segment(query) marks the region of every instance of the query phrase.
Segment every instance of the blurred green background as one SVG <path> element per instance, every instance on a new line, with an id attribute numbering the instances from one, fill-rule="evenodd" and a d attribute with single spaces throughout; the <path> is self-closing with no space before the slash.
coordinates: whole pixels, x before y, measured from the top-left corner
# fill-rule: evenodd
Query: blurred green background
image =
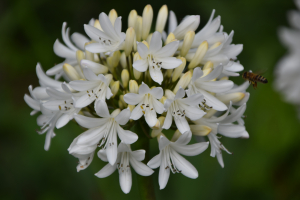
<path id="1" fill-rule="evenodd" d="M 280 95 L 273 90 L 273 71 L 276 63 L 287 51 L 278 41 L 277 32 L 278 26 L 288 26 L 286 15 L 287 11 L 295 8 L 293 1 L 285 0 L 223 0 L 159 1 L 145 2 L 133 0 L 129 1 L 118 0 L 106 1 L 86 0 L 82 1 L 68 0 L 0 0 L 0 87 L 1 91 L 0 108 L 1 137 L 0 144 L 1 161 L 0 174 L 1 180 L 0 199 L 139 199 L 136 174 L 133 175 L 133 185 L 130 193 L 126 195 L 120 190 L 117 172 L 105 179 L 97 179 L 94 174 L 106 164 L 96 158 L 89 168 L 79 173 L 76 172 L 77 159 L 68 154 L 67 148 L 71 142 L 81 131 L 75 123 L 69 123 L 64 129 L 56 130 L 57 136 L 53 139 L 49 153 L 43 150 L 45 136 L 36 134 L 36 116 L 30 117 L 30 108 L 25 104 L 23 97 L 28 91 L 28 85 L 38 86 L 38 80 L 35 73 L 36 62 L 40 62 L 45 70 L 62 61 L 53 52 L 52 48 L 56 38 L 61 39 L 61 26 L 65 20 L 72 31 L 84 33 L 83 24 L 88 22 L 92 17 L 97 18 L 101 11 L 108 13 L 113 7 L 123 19 L 123 27 L 127 26 L 127 16 L 131 9 L 136 9 L 140 16 L 146 3 L 151 3 L 154 10 L 155 20 L 159 8 L 166 3 L 169 9 L 175 12 L 179 20 L 188 14 L 201 14 L 200 28 L 205 25 L 211 13 L 212 9 L 216 9 L 216 15 L 220 15 L 226 32 L 235 31 L 233 43 L 244 44 L 244 49 L 238 58 L 247 70 L 268 69 L 264 75 L 270 82 L 266 85 L 258 84 L 258 89 L 248 88 L 251 95 L 246 112 L 246 127 L 250 135 L 249 140 L 222 138 L 222 142 L 234 155 L 223 154 L 225 165 L 224 170 L 220 167 L 216 159 L 209 156 L 210 148 L 200 155 L 188 159 L 198 169 L 199 177 L 193 180 L 179 174 L 171 175 L 167 187 L 163 190 L 159 190 L 157 169 L 153 177 L 157 199 L 295 199 L 300 199 L 300 127 L 295 108 L 283 101 Z M 242 83 L 241 77 L 233 78 L 236 83 Z M 153 149 L 151 156 L 158 154 L 158 149 Z"/>

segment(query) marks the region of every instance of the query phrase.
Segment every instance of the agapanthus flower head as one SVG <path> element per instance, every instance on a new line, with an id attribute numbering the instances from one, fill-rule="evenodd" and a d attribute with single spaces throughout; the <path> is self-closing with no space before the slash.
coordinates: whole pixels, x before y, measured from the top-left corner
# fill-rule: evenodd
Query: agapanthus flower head
<path id="1" fill-rule="evenodd" d="M 26 94 L 23 98 L 32 109 L 31 115 L 41 112 L 36 122 L 40 127 L 39 134 L 46 133 L 45 149 L 49 150 L 51 140 L 55 135 L 54 128 L 61 128 L 72 120 L 85 130 L 75 138 L 68 149 L 69 153 L 78 159 L 77 172 L 86 169 L 92 162 L 96 153 L 100 159 L 109 163 L 94 175 L 100 178 L 106 177 L 118 170 L 121 189 L 124 193 L 128 193 L 132 187 L 131 166 L 140 176 L 150 176 L 155 168 L 159 168 L 159 184 L 161 189 L 166 187 L 170 173 L 180 173 L 189 178 L 198 178 L 198 170 L 182 156 L 195 156 L 202 153 L 211 144 L 211 156 L 217 158 L 221 166 L 224 167 L 222 150 L 230 153 L 220 141 L 218 134 L 233 138 L 249 138 L 242 118 L 250 95 L 246 91 L 249 85 L 247 82 L 239 86 L 229 80 L 230 76 L 238 76 L 243 67 L 237 60 L 237 56 L 242 51 L 243 45 L 232 45 L 233 31 L 229 34 L 225 33 L 219 16 L 214 18 L 215 10 L 202 30 L 195 32 L 200 24 L 200 15 L 185 16 L 178 24 L 174 11 L 168 12 L 168 8 L 165 4 L 159 11 L 154 32 L 149 31 L 154 27 L 152 7 L 148 4 L 140 15 L 133 9 L 128 16 L 128 29 L 121 28 L 122 20 L 113 9 L 108 15 L 100 12 L 99 19 L 92 19 L 84 28 L 86 35 L 74 33 L 69 37 L 70 30 L 63 22 L 62 33 L 64 44 L 56 40 L 54 44 L 54 52 L 65 60 L 45 73 L 39 63 L 35 69 L 41 86 L 35 88 L 29 87 L 30 96 Z M 157 138 L 159 148 L 158 155 L 150 159 L 144 156 L 149 154 L 148 143 L 151 138 Z M 199 137 L 207 137 L 208 142 L 189 144 L 192 136 Z M 135 150 L 136 145 L 146 149 Z M 168 20 L 168 30 L 164 29 Z"/>

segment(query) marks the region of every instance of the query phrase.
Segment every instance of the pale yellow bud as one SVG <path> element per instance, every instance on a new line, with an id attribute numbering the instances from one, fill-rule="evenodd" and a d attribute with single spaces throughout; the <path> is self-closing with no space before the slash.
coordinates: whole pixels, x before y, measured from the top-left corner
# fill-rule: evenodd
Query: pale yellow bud
<path id="1" fill-rule="evenodd" d="M 76 53 L 76 58 L 79 65 L 81 61 L 81 60 L 86 58 L 85 57 L 85 56 L 83 51 L 79 50 L 77 50 Z"/>
<path id="2" fill-rule="evenodd" d="M 187 54 L 191 47 L 195 36 L 195 32 L 194 31 L 190 31 L 188 32 L 187 32 L 184 38 L 180 53 L 180 55 L 184 57 Z"/>
<path id="3" fill-rule="evenodd" d="M 191 69 L 195 68 L 198 64 L 200 64 L 201 61 L 206 53 L 208 49 L 208 43 L 209 42 L 205 41 L 201 43 L 198 48 L 194 56 L 189 64 L 188 68 Z"/>
<path id="4" fill-rule="evenodd" d="M 124 95 L 120 95 L 120 99 L 122 102 L 124 107 L 127 107 L 128 105 L 124 100 Z"/>
<path id="5" fill-rule="evenodd" d="M 213 69 L 213 63 L 211 61 L 207 61 L 203 67 L 202 71 L 203 70 L 210 69 Z"/>
<path id="6" fill-rule="evenodd" d="M 129 89 L 130 93 L 136 93 L 137 95 L 139 87 L 138 86 L 137 82 L 134 80 L 130 80 L 129 83 Z"/>
<path id="7" fill-rule="evenodd" d="M 114 67 L 114 68 L 118 66 L 120 59 L 121 55 L 120 51 L 115 51 L 112 56 L 111 56 L 107 58 L 107 62 L 110 67 Z"/>
<path id="8" fill-rule="evenodd" d="M 210 127 L 203 125 L 190 125 L 191 131 L 193 135 L 201 136 L 205 136 L 209 134 L 210 133 L 212 129 Z"/>
<path id="9" fill-rule="evenodd" d="M 174 69 L 167 69 L 166 72 L 166 76 L 169 78 L 172 76 L 173 70 Z"/>
<path id="10" fill-rule="evenodd" d="M 103 31 L 99 21 L 98 18 L 96 21 L 95 19 L 94 26 L 94 27 L 102 31 Z"/>
<path id="11" fill-rule="evenodd" d="M 135 105 L 128 105 L 129 110 L 132 112 L 135 107 Z"/>
<path id="12" fill-rule="evenodd" d="M 129 80 L 129 73 L 127 69 L 123 69 L 121 74 L 121 78 L 124 89 L 127 88 Z"/>
<path id="13" fill-rule="evenodd" d="M 66 63 L 63 65 L 63 69 L 65 73 L 70 79 L 71 80 L 78 80 L 82 78 L 80 76 L 74 67 Z"/>
<path id="14" fill-rule="evenodd" d="M 113 26 L 114 26 L 115 20 L 117 19 L 118 15 L 115 9 L 112 9 L 109 13 L 109 15 L 108 16 Z"/>
<path id="15" fill-rule="evenodd" d="M 146 40 L 150 31 L 152 23 L 153 17 L 153 10 L 151 6 L 151 5 L 147 4 L 143 11 L 142 17 L 143 21 L 142 26 L 142 39 L 145 40 Z"/>
<path id="16" fill-rule="evenodd" d="M 183 57 L 179 57 L 180 60 L 181 58 L 182 63 L 181 65 L 174 69 L 174 70 L 172 78 L 172 82 L 178 81 L 177 80 L 181 75 L 186 65 L 186 59 Z"/>
<path id="17" fill-rule="evenodd" d="M 137 41 L 141 41 L 142 35 L 142 28 L 143 20 L 141 16 L 137 16 L 135 28 L 136 35 L 136 39 Z"/>
<path id="18" fill-rule="evenodd" d="M 212 45 L 209 49 L 210 50 L 214 49 L 222 44 L 221 42 L 216 42 L 216 43 Z"/>
<path id="19" fill-rule="evenodd" d="M 126 56 L 125 52 L 122 52 L 120 59 L 120 63 L 123 69 L 124 67 L 124 69 L 127 68 L 127 63 Z"/>
<path id="20" fill-rule="evenodd" d="M 111 86 L 111 91 L 113 95 L 114 98 L 116 94 L 117 94 L 119 90 L 120 82 L 119 81 L 115 81 Z"/>
<path id="21" fill-rule="evenodd" d="M 163 105 L 164 103 L 165 102 L 167 98 L 164 96 L 159 100 Z"/>
<path id="22" fill-rule="evenodd" d="M 229 104 L 231 100 L 233 104 L 234 103 L 241 101 L 245 96 L 245 93 L 239 92 L 234 92 L 236 93 L 231 93 L 217 96 L 217 98 L 225 104 Z"/>
<path id="23" fill-rule="evenodd" d="M 173 91 L 176 94 L 180 87 L 184 89 L 187 87 L 190 82 L 192 77 L 192 73 L 189 71 L 187 72 L 180 78 Z"/>
<path id="24" fill-rule="evenodd" d="M 165 27 L 168 15 L 168 9 L 166 5 L 163 5 L 160 9 L 158 13 L 157 19 L 156 22 L 156 26 L 155 30 L 161 33 L 162 33 Z"/>
<path id="25" fill-rule="evenodd" d="M 202 116 L 205 118 L 211 118 L 217 111 L 218 110 L 211 109 L 207 111 L 206 110 L 206 115 Z"/>
<path id="26" fill-rule="evenodd" d="M 140 78 L 142 74 L 143 73 L 133 68 L 133 70 L 134 78 L 138 80 L 139 78 L 140 80 Z"/>
<path id="27" fill-rule="evenodd" d="M 137 18 L 137 14 L 136 10 L 131 10 L 130 14 L 129 12 L 128 21 L 128 27 L 136 28 L 135 27 L 135 26 Z"/>
<path id="28" fill-rule="evenodd" d="M 164 116 L 160 116 L 157 121 L 155 125 L 155 126 L 152 127 L 153 131 L 152 129 L 151 136 L 152 138 L 156 137 L 162 133 L 161 130 L 162 132 L 162 127 L 164 123 L 165 119 L 165 118 Z"/>
<path id="29" fill-rule="evenodd" d="M 229 80 L 229 77 L 226 76 L 219 79 L 220 80 Z"/>
<path id="30" fill-rule="evenodd" d="M 85 57 L 87 60 L 94 61 L 94 54 L 93 53 L 86 50 L 85 51 Z M 88 42 L 84 44 L 86 45 L 85 46 L 89 45 L 90 44 L 94 42 Z"/>
<path id="31" fill-rule="evenodd" d="M 153 34 L 152 33 L 148 35 L 147 40 L 146 40 L 149 45 Z"/>
<path id="32" fill-rule="evenodd" d="M 79 79 L 85 79 L 85 77 L 82 70 L 81 65 L 75 65 L 74 68 L 77 72 L 81 78 Z"/>
<path id="33" fill-rule="evenodd" d="M 165 45 L 169 44 L 171 42 L 175 41 L 176 39 L 174 34 L 172 33 L 170 33 L 167 38 L 165 42 Z"/>
<path id="34" fill-rule="evenodd" d="M 134 38 L 133 47 L 133 51 L 136 52 L 137 52 L 137 41 L 135 36 Z M 132 53 L 133 53 L 133 52 L 132 51 Z"/>
<path id="35" fill-rule="evenodd" d="M 149 50 L 149 43 L 147 41 L 143 40 L 142 43 L 146 45 Z"/>
<path id="36" fill-rule="evenodd" d="M 121 100 L 119 100 L 118 103 L 120 109 L 123 109 L 124 108 L 123 104 Z"/>
<path id="37" fill-rule="evenodd" d="M 126 32 L 125 45 L 125 50 L 124 48 L 126 56 L 129 56 L 132 50 L 133 46 L 133 44 L 135 36 L 135 32 L 133 28 L 132 27 L 128 28 Z"/>
<path id="38" fill-rule="evenodd" d="M 208 69 L 204 69 L 203 72 L 203 76 L 201 77 L 204 77 L 210 73 L 211 73 L 212 69 L 213 68 L 206 68 Z"/>
<path id="39" fill-rule="evenodd" d="M 170 140 L 173 142 L 177 141 L 178 138 L 182 135 L 178 129 L 174 132 L 172 139 Z"/>

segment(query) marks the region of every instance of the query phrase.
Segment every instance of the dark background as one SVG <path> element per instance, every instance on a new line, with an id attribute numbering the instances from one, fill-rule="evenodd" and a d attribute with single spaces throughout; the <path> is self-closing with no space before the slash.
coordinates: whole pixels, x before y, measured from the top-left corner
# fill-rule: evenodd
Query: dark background
<path id="1" fill-rule="evenodd" d="M 106 164 L 96 158 L 89 168 L 79 173 L 76 172 L 77 159 L 68 154 L 67 148 L 71 142 L 81 131 L 75 123 L 70 123 L 61 130 L 56 130 L 57 136 L 54 138 L 49 152 L 43 150 L 45 136 L 36 134 L 36 116 L 30 117 L 30 108 L 25 104 L 23 97 L 28 91 L 28 85 L 38 86 L 38 80 L 35 73 L 36 62 L 40 62 L 45 70 L 62 61 L 53 52 L 52 48 L 56 38 L 61 39 L 61 26 L 65 20 L 72 31 L 84 33 L 83 24 L 88 22 L 92 17 L 97 18 L 100 12 L 108 12 L 113 8 L 117 10 L 119 16 L 123 16 L 123 27 L 127 26 L 127 17 L 131 9 L 136 9 L 141 16 L 144 6 L 150 2 L 117 0 L 105 1 L 86 0 L 82 1 L 68 0 L 0 0 L 0 7 L 0 122 L 1 128 L 0 151 L 1 155 L 0 174 L 0 199 L 9 199 L 139 199 L 136 176 L 133 172 L 133 185 L 130 193 L 126 195 L 120 190 L 117 172 L 105 179 L 99 179 L 93 175 Z M 200 155 L 189 159 L 198 170 L 200 176 L 194 180 L 187 178 L 180 174 L 172 174 L 166 188 L 160 191 L 158 184 L 158 169 L 152 177 L 155 183 L 155 190 L 157 199 L 300 199 L 300 147 L 299 143 L 300 133 L 299 121 L 294 107 L 282 101 L 281 96 L 273 90 L 273 71 L 277 61 L 287 52 L 278 40 L 277 31 L 279 26 L 288 26 L 286 15 L 287 11 L 295 8 L 293 1 L 283 0 L 245 0 L 241 1 L 229 0 L 209 0 L 175 1 L 151 1 L 154 12 L 154 21 L 160 7 L 165 4 L 175 12 L 179 21 L 187 14 L 201 14 L 200 28 L 205 25 L 211 13 L 212 9 L 216 9 L 216 15 L 220 15 L 226 32 L 235 31 L 233 43 L 244 44 L 244 49 L 238 58 L 247 70 L 257 71 L 267 69 L 263 75 L 270 81 L 267 85 L 258 84 L 258 89 L 248 88 L 251 95 L 246 112 L 246 127 L 250 135 L 249 140 L 222 138 L 222 142 L 234 155 L 223 154 L 225 165 L 223 170 L 219 165 L 216 159 L 209 156 L 210 148 Z M 232 80 L 241 84 L 241 76 Z M 158 150 L 153 148 L 151 155 L 157 154 Z"/>

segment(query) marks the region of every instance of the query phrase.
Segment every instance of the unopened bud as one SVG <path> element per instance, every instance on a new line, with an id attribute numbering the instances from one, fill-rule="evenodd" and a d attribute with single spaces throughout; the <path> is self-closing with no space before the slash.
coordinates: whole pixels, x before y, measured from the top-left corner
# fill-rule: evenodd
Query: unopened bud
<path id="1" fill-rule="evenodd" d="M 121 100 L 119 100 L 118 103 L 119 108 L 122 109 L 124 108 L 124 106 Z"/>
<path id="2" fill-rule="evenodd" d="M 213 67 L 213 63 L 211 61 L 207 61 L 203 67 L 203 69 L 201 70 L 212 69 Z"/>
<path id="3" fill-rule="evenodd" d="M 65 73 L 70 79 L 71 80 L 78 80 L 82 78 L 80 76 L 73 66 L 70 65 L 66 63 L 63 65 L 63 69 Z"/>
<path id="4" fill-rule="evenodd" d="M 129 110 L 132 112 L 135 107 L 135 105 L 128 105 Z"/>
<path id="5" fill-rule="evenodd" d="M 128 27 L 136 28 L 135 27 L 135 26 L 137 18 L 137 14 L 136 10 L 131 10 L 130 14 L 129 12 L 128 21 Z"/>
<path id="6" fill-rule="evenodd" d="M 94 61 L 94 54 L 93 53 L 86 50 L 85 51 L 85 57 L 87 60 Z M 85 46 L 89 45 L 90 44 L 94 42 L 88 42 L 84 44 L 86 45 Z"/>
<path id="7" fill-rule="evenodd" d="M 156 137 L 163 132 L 160 131 L 162 131 L 162 127 L 164 123 L 165 119 L 165 118 L 164 116 L 160 116 L 157 121 L 155 125 L 155 126 L 152 127 L 153 131 L 152 129 L 151 136 L 152 138 Z"/>
<path id="8" fill-rule="evenodd" d="M 189 71 L 187 72 L 180 78 L 173 91 L 176 94 L 180 87 L 184 89 L 187 87 L 190 82 L 192 77 L 192 73 Z"/>
<path id="9" fill-rule="evenodd" d="M 189 33 L 188 31 L 184 37 L 183 43 L 181 49 L 180 54 L 182 57 L 186 56 L 186 55 L 190 49 L 194 40 L 195 34 L 195 32 L 193 31 L 189 31 Z"/>
<path id="10" fill-rule="evenodd" d="M 126 55 L 125 52 L 122 52 L 120 59 L 120 63 L 123 69 L 126 69 L 127 67 Z"/>
<path id="11" fill-rule="evenodd" d="M 136 25 L 135 24 L 136 39 L 137 41 L 141 41 L 142 35 L 142 30 L 143 20 L 141 16 L 137 16 Z"/>
<path id="12" fill-rule="evenodd" d="M 191 69 L 195 68 L 201 61 L 206 53 L 208 49 L 208 43 L 209 42 L 205 41 L 201 43 L 198 48 L 194 56 L 189 64 L 188 68 Z"/>
<path id="13" fill-rule="evenodd" d="M 121 78 L 124 89 L 127 88 L 129 80 L 129 73 L 127 69 L 123 69 L 121 73 Z"/>
<path id="14" fill-rule="evenodd" d="M 168 9 L 166 5 L 163 5 L 160 9 L 158 13 L 157 19 L 156 22 L 156 26 L 155 30 L 161 33 L 162 33 L 165 27 L 168 15 Z"/>
<path id="15" fill-rule="evenodd" d="M 98 19 L 96 19 L 94 23 L 94 27 L 102 31 L 103 31 L 102 28 Z"/>
<path id="16" fill-rule="evenodd" d="M 117 19 L 118 15 L 115 9 L 114 9 L 110 10 L 110 11 L 108 16 L 113 26 L 114 26 L 115 20 Z"/>
<path id="17" fill-rule="evenodd" d="M 142 74 L 142 72 L 138 71 L 137 70 L 133 68 L 133 70 L 134 78 L 138 80 L 140 78 Z"/>
<path id="18" fill-rule="evenodd" d="M 126 32 L 125 45 L 125 50 L 124 48 L 126 56 L 129 56 L 132 51 L 134 39 L 135 37 L 135 32 L 133 28 L 131 27 L 129 28 L 128 28 Z"/>
<path id="19" fill-rule="evenodd" d="M 231 100 L 233 102 L 231 103 L 236 103 L 240 101 L 245 97 L 245 93 L 239 92 L 234 92 L 236 93 L 231 93 L 217 96 L 217 98 L 225 104 L 229 104 Z"/>
<path id="20" fill-rule="evenodd" d="M 201 136 L 205 136 L 209 134 L 210 133 L 212 129 L 210 127 L 203 125 L 190 125 L 191 131 L 193 135 Z"/>
<path id="21" fill-rule="evenodd" d="M 174 132 L 172 139 L 170 140 L 173 142 L 177 141 L 178 138 L 182 135 L 178 129 Z"/>
<path id="22" fill-rule="evenodd" d="M 137 82 L 134 80 L 130 80 L 129 83 L 129 89 L 130 93 L 136 93 L 137 95 L 139 87 L 138 86 Z"/>
<path id="23" fill-rule="evenodd" d="M 173 70 L 174 69 L 167 69 L 166 72 L 166 76 L 169 78 L 172 76 Z"/>
<path id="24" fill-rule="evenodd" d="M 147 4 L 143 11 L 142 18 L 143 22 L 142 23 L 142 39 L 145 40 L 146 40 L 150 31 L 152 23 L 153 15 L 153 10 L 151 6 L 151 5 Z"/>
<path id="25" fill-rule="evenodd" d="M 133 51 L 135 51 L 131 53 L 137 52 L 137 41 L 135 36 L 134 38 L 133 47 Z"/>
<path id="26" fill-rule="evenodd" d="M 149 45 L 153 34 L 152 33 L 148 35 L 147 40 L 146 40 Z"/>
<path id="27" fill-rule="evenodd" d="M 162 104 L 164 104 L 167 98 L 164 96 L 159 100 Z"/>
<path id="28" fill-rule="evenodd" d="M 180 65 L 176 68 L 174 70 L 172 78 L 172 82 L 178 81 L 177 80 L 181 75 L 186 65 L 186 59 L 183 57 L 179 57 L 180 60 L 181 58 L 182 64 Z"/>
<path id="29" fill-rule="evenodd" d="M 115 96 L 119 90 L 120 82 L 119 81 L 115 81 L 112 85 L 111 87 L 111 91 L 113 95 L 114 98 Z"/>
<path id="30" fill-rule="evenodd" d="M 202 116 L 205 118 L 211 118 L 216 112 L 217 114 L 217 110 L 211 109 L 207 111 L 206 110 L 206 115 Z"/>
<path id="31" fill-rule="evenodd" d="M 221 42 L 216 42 L 216 43 L 212 45 L 209 49 L 210 50 L 214 49 L 222 44 Z"/>
<path id="32" fill-rule="evenodd" d="M 165 42 L 165 46 L 166 45 L 176 40 L 175 37 L 176 36 L 172 33 L 170 33 L 167 38 Z"/>
<path id="33" fill-rule="evenodd" d="M 126 107 L 129 105 L 124 101 L 124 95 L 120 95 L 120 99 L 122 102 L 125 108 Z"/>
<path id="34" fill-rule="evenodd" d="M 106 74 L 105 77 L 107 81 L 108 84 L 110 85 L 113 80 L 113 75 L 111 74 Z"/>
<path id="35" fill-rule="evenodd" d="M 81 60 L 86 58 L 85 57 L 85 56 L 83 51 L 79 50 L 77 50 L 76 53 L 76 58 L 79 65 L 81 61 Z"/>
<path id="36" fill-rule="evenodd" d="M 120 51 L 115 51 L 112 56 L 108 57 L 107 59 L 107 63 L 108 63 L 110 67 L 114 67 L 114 68 L 118 66 L 120 59 L 121 55 Z"/>

